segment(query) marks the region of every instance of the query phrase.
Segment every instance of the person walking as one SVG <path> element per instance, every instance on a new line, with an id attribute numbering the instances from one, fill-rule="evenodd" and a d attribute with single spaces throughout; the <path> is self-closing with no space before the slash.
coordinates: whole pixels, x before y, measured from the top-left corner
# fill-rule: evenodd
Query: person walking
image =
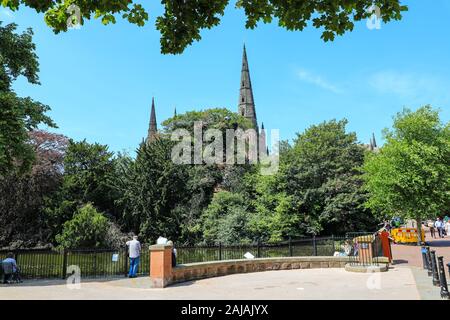
<path id="1" fill-rule="evenodd" d="M 435 223 L 435 226 L 438 232 L 438 236 L 441 238 L 445 237 L 444 236 L 443 230 L 444 226 L 443 221 L 438 217 Z"/>
<path id="2" fill-rule="evenodd" d="M 129 274 L 128 273 L 129 278 L 135 278 L 138 270 L 139 261 L 140 257 L 141 249 L 141 245 L 139 241 L 137 236 L 133 236 L 133 240 L 126 242 L 127 248 L 128 246 L 129 256 L 129 261 L 130 265 Z"/>
<path id="3" fill-rule="evenodd" d="M 434 226 L 429 226 L 430 232 L 432 238 L 436 238 L 435 230 Z"/>

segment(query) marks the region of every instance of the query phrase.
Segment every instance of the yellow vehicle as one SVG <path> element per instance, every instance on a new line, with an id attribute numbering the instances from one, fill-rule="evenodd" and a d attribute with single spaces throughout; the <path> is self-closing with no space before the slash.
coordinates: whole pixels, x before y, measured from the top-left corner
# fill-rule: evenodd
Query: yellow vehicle
<path id="1" fill-rule="evenodd" d="M 403 227 L 405 228 L 396 228 L 392 229 L 390 233 L 392 238 L 393 238 L 395 243 L 417 243 L 418 233 L 417 228 L 407 228 Z M 424 242 L 425 240 L 425 233 L 422 227 L 422 232 L 421 241 Z"/>

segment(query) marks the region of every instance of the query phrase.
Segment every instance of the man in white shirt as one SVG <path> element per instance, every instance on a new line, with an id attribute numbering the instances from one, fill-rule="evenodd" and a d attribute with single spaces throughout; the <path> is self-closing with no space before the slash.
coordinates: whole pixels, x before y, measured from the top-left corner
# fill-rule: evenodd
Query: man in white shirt
<path id="1" fill-rule="evenodd" d="M 129 274 L 129 278 L 135 278 L 138 270 L 139 261 L 141 249 L 141 245 L 139 241 L 137 240 L 138 238 L 137 236 L 133 236 L 133 240 L 127 242 L 126 245 L 128 246 L 129 256 L 130 265 Z"/>
<path id="2" fill-rule="evenodd" d="M 439 237 L 443 238 L 444 236 L 443 230 L 444 226 L 444 225 L 443 221 L 439 218 L 438 217 L 435 223 L 435 227 L 437 228 Z"/>

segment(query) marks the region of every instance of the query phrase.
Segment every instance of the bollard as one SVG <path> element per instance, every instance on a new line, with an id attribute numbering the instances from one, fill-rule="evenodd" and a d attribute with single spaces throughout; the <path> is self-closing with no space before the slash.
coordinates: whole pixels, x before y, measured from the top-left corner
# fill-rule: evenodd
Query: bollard
<path id="1" fill-rule="evenodd" d="M 430 248 L 428 247 L 426 247 L 426 252 L 427 250 L 426 254 L 427 260 L 428 272 L 428 276 L 432 276 L 432 266 L 431 259 Z"/>
<path id="2" fill-rule="evenodd" d="M 426 248 L 423 246 L 421 249 L 423 264 L 423 269 L 428 269 L 427 262 L 426 252 Z"/>
<path id="3" fill-rule="evenodd" d="M 439 258 L 438 256 L 439 275 L 441 291 L 440 292 L 441 298 L 450 299 L 446 277 L 445 272 L 443 260 L 443 258 L 441 255 Z"/>
<path id="4" fill-rule="evenodd" d="M 429 253 L 431 253 L 432 271 L 433 280 L 432 281 L 434 286 L 439 286 L 440 284 L 438 271 L 437 267 L 435 251 L 433 250 Z"/>

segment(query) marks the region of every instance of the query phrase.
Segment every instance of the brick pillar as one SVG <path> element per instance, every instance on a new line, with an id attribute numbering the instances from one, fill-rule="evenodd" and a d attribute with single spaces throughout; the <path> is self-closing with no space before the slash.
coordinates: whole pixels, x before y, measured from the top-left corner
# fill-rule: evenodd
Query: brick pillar
<path id="1" fill-rule="evenodd" d="M 172 246 L 168 245 L 151 245 L 150 248 L 150 276 L 152 287 L 157 288 L 163 288 L 170 284 L 172 277 Z"/>

